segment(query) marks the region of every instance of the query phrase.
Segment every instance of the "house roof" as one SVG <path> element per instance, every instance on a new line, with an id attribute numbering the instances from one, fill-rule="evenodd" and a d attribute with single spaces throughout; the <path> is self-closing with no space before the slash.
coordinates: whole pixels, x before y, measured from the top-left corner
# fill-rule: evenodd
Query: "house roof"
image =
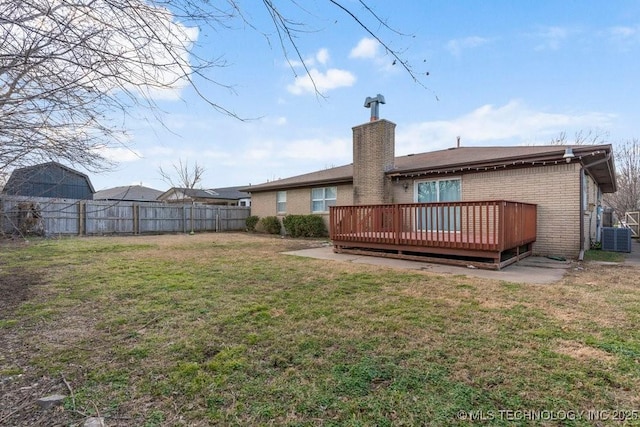
<path id="1" fill-rule="evenodd" d="M 211 190 L 218 194 L 218 198 L 233 200 L 237 200 L 246 198 L 250 198 L 250 194 L 244 191 L 239 190 L 244 187 L 240 186 L 234 186 L 236 187 L 232 187 L 216 188 Z"/>
<path id="2" fill-rule="evenodd" d="M 18 182 L 24 182 L 29 180 L 33 173 L 47 168 L 52 166 L 78 176 L 85 180 L 89 188 L 91 193 L 95 192 L 89 176 L 85 174 L 55 161 L 47 162 L 15 169 L 12 172 L 4 188 L 9 188 L 9 183 Z"/>
<path id="3" fill-rule="evenodd" d="M 163 193 L 157 199 L 166 199 L 169 195 L 181 193 L 182 197 L 193 199 L 209 199 L 232 200 L 237 200 L 245 198 L 250 198 L 250 194 L 239 189 L 243 187 L 229 187 L 213 189 L 200 189 L 182 188 L 174 187 Z"/>
<path id="4" fill-rule="evenodd" d="M 121 186 L 103 190 L 96 192 L 93 197 L 94 200 L 115 200 L 138 201 L 156 201 L 157 199 L 163 192 L 155 189 L 138 185 L 133 185 L 131 186 Z"/>
<path id="5" fill-rule="evenodd" d="M 475 172 L 500 168 L 529 167 L 564 162 L 565 149 L 572 148 L 575 159 L 581 161 L 583 165 L 599 184 L 604 192 L 616 192 L 615 170 L 611 144 L 604 145 L 567 145 L 521 146 L 462 147 L 397 157 L 394 161 L 394 168 L 386 173 L 389 177 L 412 177 L 434 175 L 441 173 L 460 173 Z M 315 185 L 347 184 L 353 182 L 353 164 L 341 166 L 243 188 L 244 191 L 254 192 L 301 187 Z"/>

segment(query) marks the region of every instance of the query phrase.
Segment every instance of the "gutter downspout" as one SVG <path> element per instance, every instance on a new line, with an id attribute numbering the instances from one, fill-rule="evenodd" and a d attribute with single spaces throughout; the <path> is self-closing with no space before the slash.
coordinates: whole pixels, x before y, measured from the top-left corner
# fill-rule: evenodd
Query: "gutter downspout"
<path id="1" fill-rule="evenodd" d="M 588 169 L 592 167 L 602 163 L 607 162 L 612 158 L 612 154 L 610 151 L 606 157 L 593 163 L 588 166 L 581 165 L 580 172 L 580 250 L 578 258 L 579 262 L 584 260 L 585 247 L 584 244 L 584 208 L 583 210 L 584 202 L 584 189 L 585 185 L 584 172 L 588 172 Z"/>
<path id="2" fill-rule="evenodd" d="M 585 167 L 581 165 L 579 178 L 580 186 L 580 198 L 579 205 L 580 212 L 579 216 L 580 220 L 579 222 L 580 248 L 578 259 L 579 261 L 583 261 L 585 252 L 584 241 L 584 201 L 585 183 L 584 174 Z"/>

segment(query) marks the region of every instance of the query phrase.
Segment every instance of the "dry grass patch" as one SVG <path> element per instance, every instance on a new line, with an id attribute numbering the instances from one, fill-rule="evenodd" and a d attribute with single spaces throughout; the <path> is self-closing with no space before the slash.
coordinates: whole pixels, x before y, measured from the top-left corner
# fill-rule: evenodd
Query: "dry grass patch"
<path id="1" fill-rule="evenodd" d="M 597 361 L 609 363 L 615 361 L 615 357 L 605 351 L 588 346 L 574 341 L 562 340 L 558 340 L 555 347 L 555 351 L 582 361 Z"/>

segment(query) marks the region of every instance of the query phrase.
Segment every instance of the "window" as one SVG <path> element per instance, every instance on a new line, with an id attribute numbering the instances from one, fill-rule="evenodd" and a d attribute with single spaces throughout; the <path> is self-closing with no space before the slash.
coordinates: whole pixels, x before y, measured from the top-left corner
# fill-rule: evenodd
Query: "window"
<path id="1" fill-rule="evenodd" d="M 427 202 L 434 202 L 457 201 L 461 200 L 461 179 L 451 179 L 449 180 L 444 180 L 422 181 L 416 183 L 416 191 L 415 200 L 420 203 Z"/>
<path id="2" fill-rule="evenodd" d="M 325 212 L 329 211 L 329 206 L 335 206 L 336 202 L 337 194 L 337 187 L 326 187 L 322 188 L 316 188 L 312 189 L 311 198 L 311 211 L 315 213 L 320 212 Z"/>
<path id="3" fill-rule="evenodd" d="M 461 217 L 460 206 L 444 206 L 430 207 L 422 208 L 422 214 L 417 217 L 415 229 L 422 230 L 460 231 L 461 227 Z M 442 180 L 422 181 L 416 182 L 415 189 L 415 200 L 420 203 L 449 202 L 461 201 L 461 179 L 450 179 L 448 180 Z"/>
<path id="4" fill-rule="evenodd" d="M 284 213 L 286 212 L 287 192 L 285 191 L 278 191 L 276 197 L 276 207 L 277 213 Z"/>

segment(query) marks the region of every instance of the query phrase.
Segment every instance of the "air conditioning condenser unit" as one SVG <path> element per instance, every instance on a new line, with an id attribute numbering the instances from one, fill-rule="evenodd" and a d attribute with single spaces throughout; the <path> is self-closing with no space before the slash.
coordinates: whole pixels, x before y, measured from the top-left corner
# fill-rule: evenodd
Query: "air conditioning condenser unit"
<path id="1" fill-rule="evenodd" d="M 627 228 L 602 227 L 602 250 L 618 252 L 631 252 L 631 230 Z"/>

